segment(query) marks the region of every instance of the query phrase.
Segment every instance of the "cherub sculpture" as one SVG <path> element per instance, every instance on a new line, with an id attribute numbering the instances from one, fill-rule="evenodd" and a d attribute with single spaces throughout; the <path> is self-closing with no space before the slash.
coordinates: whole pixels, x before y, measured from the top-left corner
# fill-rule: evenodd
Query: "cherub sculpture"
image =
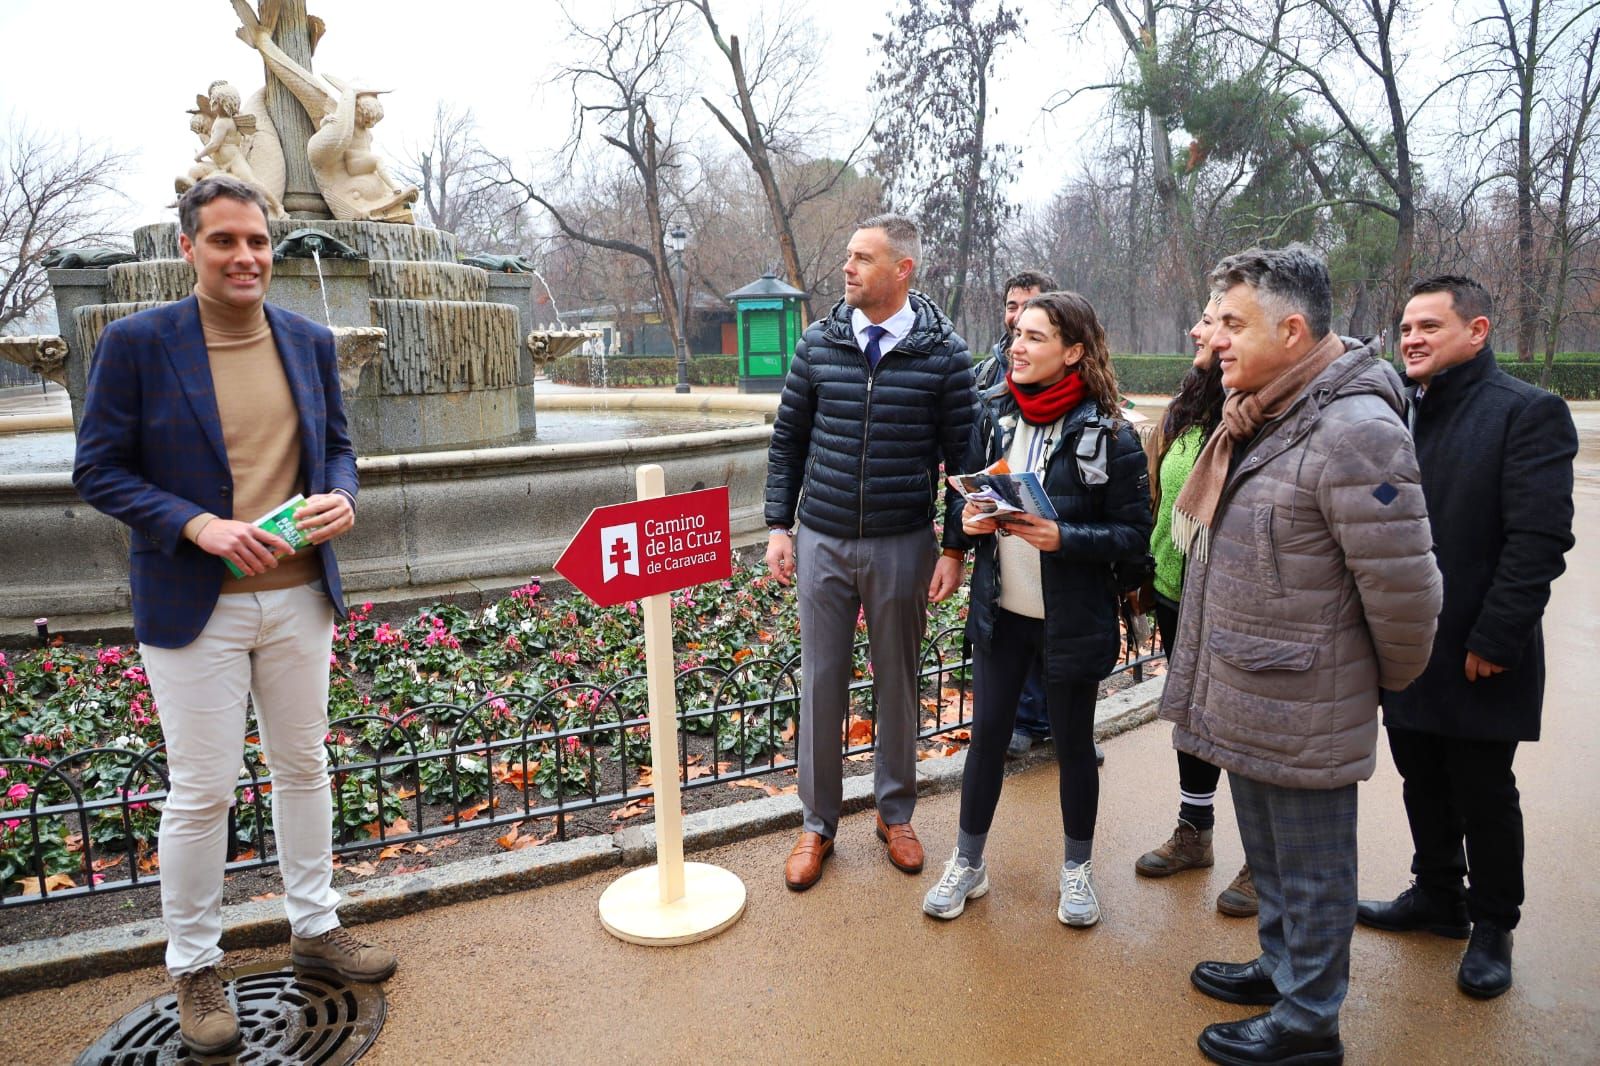
<path id="1" fill-rule="evenodd" d="M 257 177 L 250 163 L 249 154 L 257 127 L 256 116 L 241 110 L 241 98 L 237 89 L 227 81 L 211 82 L 206 95 L 196 97 L 197 108 L 192 113 L 191 128 L 205 143 L 193 159 L 196 165 L 175 184 L 180 195 L 197 181 L 214 173 L 225 173 L 252 185 L 263 193 L 268 202 L 270 217 L 280 219 L 288 217 L 275 191 Z"/>
<path id="2" fill-rule="evenodd" d="M 410 205 L 418 198 L 418 188 L 400 183 L 387 172 L 372 145 L 371 129 L 384 115 L 378 96 L 385 91 L 318 75 L 298 64 L 272 41 L 271 35 L 279 9 L 275 0 L 263 0 L 259 18 L 246 0 L 231 0 L 242 22 L 238 37 L 259 52 L 270 71 L 301 102 L 316 129 L 306 146 L 310 164 L 321 195 L 336 219 L 411 224 L 414 220 Z M 319 22 L 313 26 L 313 48 L 321 29 Z"/>

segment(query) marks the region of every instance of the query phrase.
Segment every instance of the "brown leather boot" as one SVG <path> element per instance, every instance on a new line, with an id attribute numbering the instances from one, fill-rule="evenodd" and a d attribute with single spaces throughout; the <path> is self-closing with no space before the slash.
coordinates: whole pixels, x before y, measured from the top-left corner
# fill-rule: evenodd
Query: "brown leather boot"
<path id="1" fill-rule="evenodd" d="M 236 1017 L 222 981 L 214 968 L 207 968 L 177 977 L 176 992 L 179 1011 L 181 1041 L 195 1054 L 205 1056 L 215 1055 L 231 1048 L 238 1042 L 240 1033 Z"/>
<path id="2" fill-rule="evenodd" d="M 397 967 L 397 957 L 386 949 L 360 941 L 340 926 L 311 938 L 291 937 L 291 960 L 297 968 L 334 974 L 346 981 L 372 983 L 383 981 L 392 975 Z"/>
<path id="3" fill-rule="evenodd" d="M 908 874 L 920 873 L 923 868 L 925 857 L 923 848 L 909 822 L 888 826 L 879 814 L 876 820 L 876 836 L 885 843 L 889 859 L 895 867 Z"/>
<path id="4" fill-rule="evenodd" d="M 1245 864 L 1231 884 L 1217 898 L 1217 909 L 1223 914 L 1234 917 L 1252 917 L 1257 915 L 1259 906 L 1257 894 L 1249 866 Z"/>
<path id="5" fill-rule="evenodd" d="M 1164 877 L 1190 868 L 1210 868 L 1214 863 L 1212 845 L 1213 829 L 1200 830 L 1180 819 L 1172 835 L 1166 843 L 1136 859 L 1136 874 L 1147 877 Z"/>
<path id="6" fill-rule="evenodd" d="M 788 888 L 795 891 L 807 890 L 820 879 L 824 860 L 833 852 L 833 840 L 811 831 L 804 831 L 800 835 L 785 864 L 785 881 Z"/>

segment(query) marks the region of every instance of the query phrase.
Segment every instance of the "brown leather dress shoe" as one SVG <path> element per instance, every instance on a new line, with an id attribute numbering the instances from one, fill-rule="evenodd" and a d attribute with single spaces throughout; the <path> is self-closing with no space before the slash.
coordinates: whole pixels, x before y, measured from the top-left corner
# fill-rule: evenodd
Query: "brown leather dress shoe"
<path id="1" fill-rule="evenodd" d="M 805 891 L 820 879 L 824 860 L 833 852 L 833 840 L 811 831 L 803 831 L 792 850 L 785 866 L 785 881 L 788 888 L 795 891 Z"/>
<path id="2" fill-rule="evenodd" d="M 879 839 L 885 842 L 889 859 L 895 867 L 908 874 L 916 874 L 922 871 L 924 863 L 924 850 L 909 822 L 892 825 L 887 825 L 879 814 L 876 821 L 876 832 Z"/>

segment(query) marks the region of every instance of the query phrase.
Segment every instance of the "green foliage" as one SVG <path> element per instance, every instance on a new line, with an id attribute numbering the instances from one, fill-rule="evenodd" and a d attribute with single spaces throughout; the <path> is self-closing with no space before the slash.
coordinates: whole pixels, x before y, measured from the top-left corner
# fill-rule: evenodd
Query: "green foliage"
<path id="1" fill-rule="evenodd" d="M 1551 369 L 1549 380 L 1541 385 L 1567 400 L 1589 400 L 1600 399 L 1600 361 L 1560 361 L 1560 357 Z M 1513 356 L 1511 361 L 1500 358 L 1500 368 L 1510 375 L 1531 384 L 1540 385 L 1544 369 L 1542 358 L 1529 363 L 1517 363 Z"/>
<path id="2" fill-rule="evenodd" d="M 1177 392 L 1185 374 L 1193 363 L 1189 356 L 1131 355 L 1115 355 L 1112 360 L 1119 388 L 1125 394 L 1160 395 L 1170 396 Z"/>
<path id="3" fill-rule="evenodd" d="M 667 387 L 677 382 L 677 363 L 673 357 L 635 356 L 612 356 L 605 360 L 605 382 L 608 387 Z M 732 386 L 738 383 L 738 357 L 727 355 L 694 355 L 689 359 L 688 376 L 691 386 Z M 589 357 L 580 355 L 558 358 L 547 365 L 546 372 L 552 381 L 562 384 L 581 386 L 595 386 L 601 383 L 594 377 L 599 365 Z"/>

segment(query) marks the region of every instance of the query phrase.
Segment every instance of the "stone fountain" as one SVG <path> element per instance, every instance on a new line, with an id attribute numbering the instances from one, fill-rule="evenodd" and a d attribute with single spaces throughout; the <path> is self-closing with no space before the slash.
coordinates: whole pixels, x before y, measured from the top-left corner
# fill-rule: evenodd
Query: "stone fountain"
<path id="1" fill-rule="evenodd" d="M 540 365 L 578 348 L 595 333 L 537 326 L 531 275 L 516 257 L 474 257 L 463 263 L 454 234 L 411 225 L 412 190 L 392 180 L 372 147 L 370 129 L 382 116 L 378 89 L 313 73 L 310 60 L 323 25 L 305 13 L 303 0 L 264 0 L 259 13 L 243 0 L 230 0 L 241 19 L 240 37 L 263 56 L 267 85 L 247 98 L 220 81 L 199 97 L 191 126 L 203 143 L 193 167 L 176 181 L 179 191 L 210 173 L 226 172 L 257 185 L 287 216 L 268 220 L 276 251 L 269 301 L 330 325 L 337 337 L 343 390 L 363 480 L 358 526 L 339 551 L 346 589 L 354 596 L 390 589 L 493 589 L 547 570 L 592 506 L 631 498 L 635 465 L 655 461 L 667 467 L 669 492 L 722 483 L 730 486 L 735 531 L 758 531 L 771 401 L 744 397 L 555 397 L 545 406 L 695 411 L 721 429 L 556 446 L 536 443 L 535 376 Z M 127 608 L 125 535 L 121 527 L 81 504 L 63 473 L 0 475 L 0 533 L 9 549 L 0 566 L 0 626 L 9 629 L 37 614 L 113 617 Z M 0 354 L 67 387 L 75 424 L 80 417 L 92 351 L 103 329 L 120 317 L 189 296 L 195 275 L 179 251 L 177 223 L 169 221 L 135 230 L 133 261 L 50 269 L 61 336 L 0 338 Z"/>

